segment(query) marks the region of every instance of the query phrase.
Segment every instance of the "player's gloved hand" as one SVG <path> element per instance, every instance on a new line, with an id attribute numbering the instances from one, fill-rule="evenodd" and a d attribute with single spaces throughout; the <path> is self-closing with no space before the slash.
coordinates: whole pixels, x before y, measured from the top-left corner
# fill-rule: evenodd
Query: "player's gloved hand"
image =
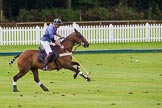
<path id="1" fill-rule="evenodd" d="M 64 49 L 64 46 L 62 45 L 59 47 L 62 49 Z"/>

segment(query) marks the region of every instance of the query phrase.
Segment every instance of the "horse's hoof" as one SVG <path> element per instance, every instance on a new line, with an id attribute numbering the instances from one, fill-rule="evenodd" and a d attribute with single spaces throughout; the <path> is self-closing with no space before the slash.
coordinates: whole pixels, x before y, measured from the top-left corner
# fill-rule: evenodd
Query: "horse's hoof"
<path id="1" fill-rule="evenodd" d="M 13 90 L 13 92 L 19 92 L 19 90 Z"/>
<path id="2" fill-rule="evenodd" d="M 16 85 L 13 85 L 13 92 L 19 92 L 19 90 L 18 90 Z"/>
<path id="3" fill-rule="evenodd" d="M 47 88 L 43 90 L 45 91 L 50 91 L 47 89 Z"/>
<path id="4" fill-rule="evenodd" d="M 76 79 L 78 74 L 74 74 L 73 77 L 75 79 Z"/>
<path id="5" fill-rule="evenodd" d="M 88 76 L 87 81 L 88 82 L 92 81 Z"/>
<path id="6" fill-rule="evenodd" d="M 48 88 L 47 88 L 42 84 L 39 86 L 41 87 L 43 91 L 49 91 Z"/>

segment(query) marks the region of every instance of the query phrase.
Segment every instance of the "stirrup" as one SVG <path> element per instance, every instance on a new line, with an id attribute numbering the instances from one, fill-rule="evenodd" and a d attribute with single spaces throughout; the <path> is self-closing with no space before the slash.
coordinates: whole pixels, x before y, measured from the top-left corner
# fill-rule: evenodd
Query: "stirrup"
<path id="1" fill-rule="evenodd" d="M 48 69 L 48 65 L 44 67 L 43 66 L 43 71 L 47 71 Z"/>

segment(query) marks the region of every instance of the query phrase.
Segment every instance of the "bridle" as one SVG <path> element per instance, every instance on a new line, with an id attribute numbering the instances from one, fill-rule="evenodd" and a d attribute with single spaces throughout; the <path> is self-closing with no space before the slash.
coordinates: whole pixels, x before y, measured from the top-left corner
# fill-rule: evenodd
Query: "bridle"
<path id="1" fill-rule="evenodd" d="M 80 42 L 75 42 L 74 46 L 76 46 L 72 52 L 75 52 L 78 47 L 80 47 L 82 45 L 83 46 L 85 43 L 80 39 Z M 63 39 L 63 42 L 66 39 L 66 40 L 74 43 L 73 40 L 66 38 Z M 78 38 L 79 37 L 82 36 L 81 34 L 76 34 Z M 61 40 L 62 38 L 57 40 Z M 76 46 L 77 45 L 77 46 Z M 68 48 L 67 49 L 68 49 Z"/>

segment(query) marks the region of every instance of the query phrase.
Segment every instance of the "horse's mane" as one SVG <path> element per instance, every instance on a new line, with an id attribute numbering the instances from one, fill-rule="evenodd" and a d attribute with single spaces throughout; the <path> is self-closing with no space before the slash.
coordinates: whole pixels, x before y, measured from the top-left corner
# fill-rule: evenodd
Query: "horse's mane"
<path id="1" fill-rule="evenodd" d="M 68 40 L 71 40 L 68 38 L 71 38 L 71 35 L 72 37 L 75 32 L 73 32 L 70 34 L 65 38 L 64 39 L 61 43 L 61 44 Z"/>

